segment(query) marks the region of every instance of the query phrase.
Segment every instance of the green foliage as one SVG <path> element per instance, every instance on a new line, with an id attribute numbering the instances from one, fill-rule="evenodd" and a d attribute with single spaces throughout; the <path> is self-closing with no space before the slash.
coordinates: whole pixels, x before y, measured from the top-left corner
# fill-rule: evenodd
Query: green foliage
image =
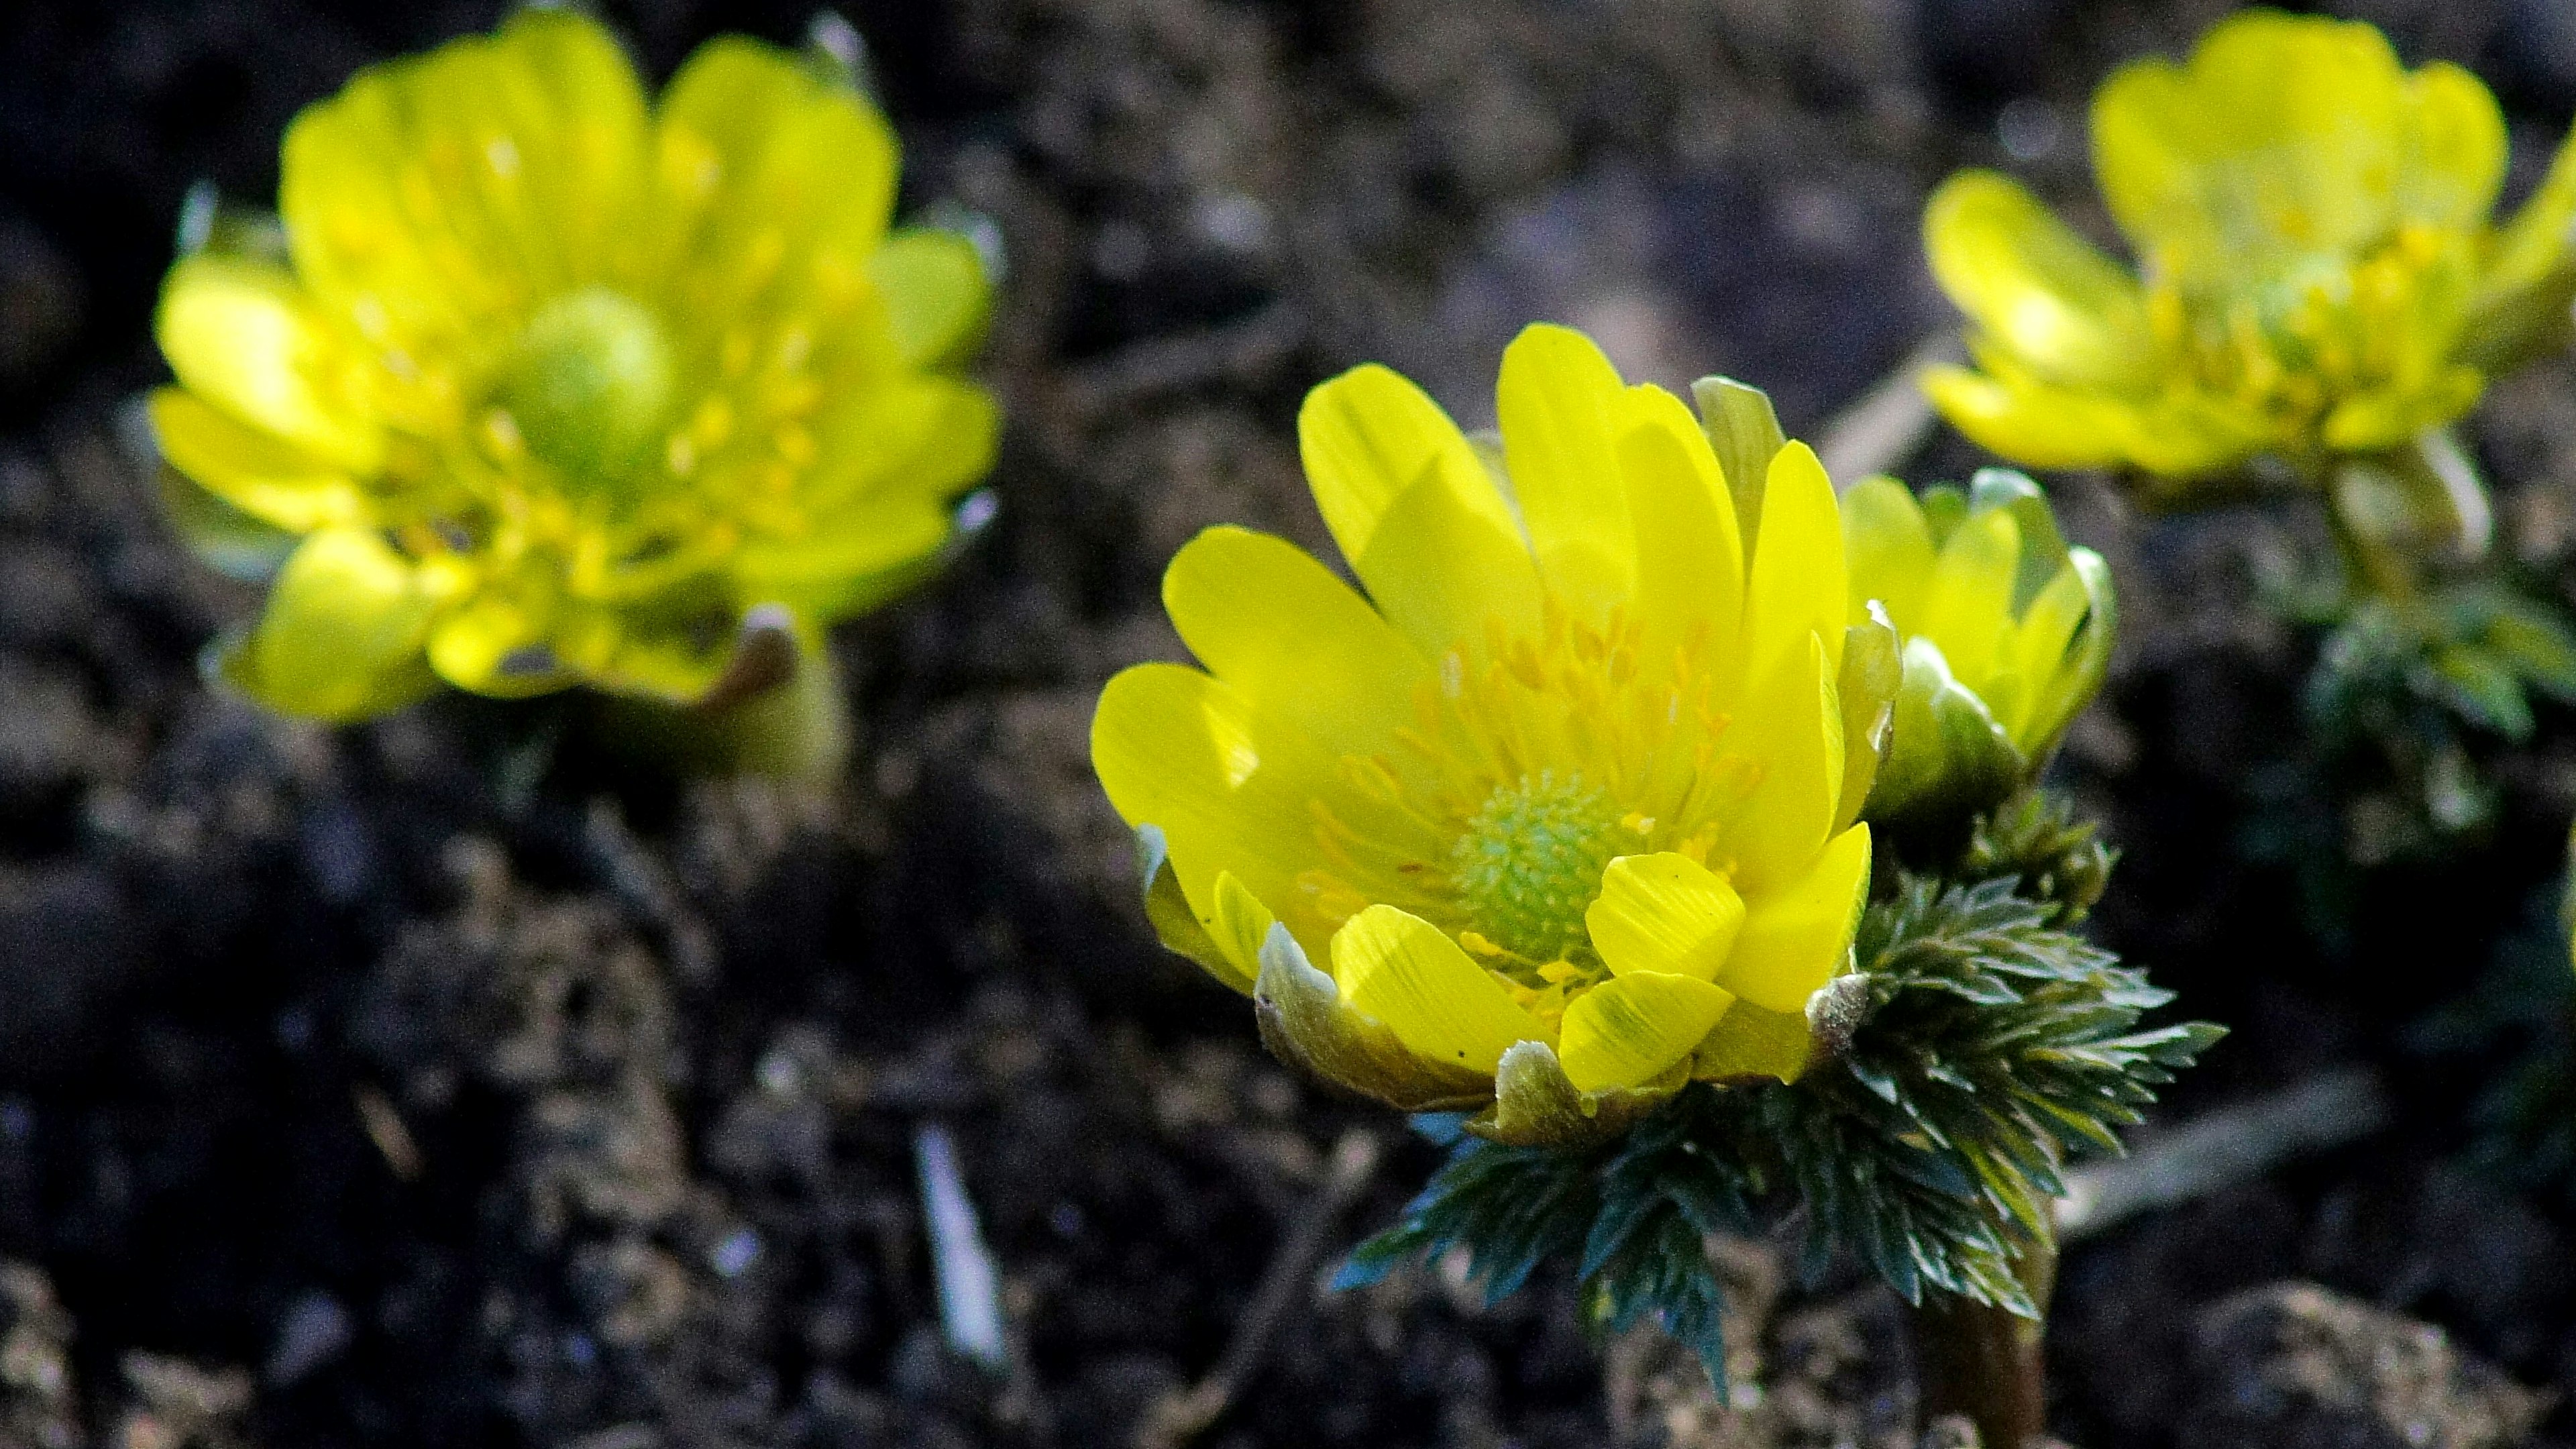
<path id="1" fill-rule="evenodd" d="M 1956 874 L 1966 880 L 2016 879 L 2018 894 L 2053 908 L 2049 925 L 2068 926 L 2081 922 L 2103 895 L 2119 853 L 2100 841 L 2097 823 L 2081 818 L 2064 795 L 2031 789 L 2012 798 L 1975 822 Z"/>
<path id="2" fill-rule="evenodd" d="M 1517 1292 L 1546 1261 L 1571 1262 L 1597 1325 L 1620 1332 L 1653 1312 L 1666 1332 L 1698 1352 L 1714 1381 L 1724 1388 L 1723 1302 L 1702 1243 L 1710 1232 L 1753 1230 L 1759 1165 L 1741 1158 L 1724 1134 L 1738 1125 L 1706 1113 L 1718 1092 L 1695 1084 L 1616 1145 L 1585 1152 L 1507 1146 L 1466 1134 L 1455 1116 L 1417 1118 L 1426 1134 L 1450 1148 L 1449 1159 L 1395 1225 L 1356 1247 L 1335 1278 L 1337 1289 L 1373 1283 L 1402 1264 L 1464 1248 L 1471 1256 L 1474 1280 L 1489 1304 Z"/>
<path id="3" fill-rule="evenodd" d="M 2413 1034 L 2413 1044 L 2424 1053 L 2474 1062 L 2483 1086 L 2471 1107 L 2468 1157 L 2477 1167 L 2504 1182 L 2576 1205 L 2576 972 L 2571 972 L 2567 925 L 2553 900 L 2537 900 L 2524 925 L 2501 943 L 2491 966 L 2471 993 L 2427 1019 Z"/>
<path id="4" fill-rule="evenodd" d="M 2576 630 L 2557 608 L 2518 593 L 2499 580 L 2486 579 L 2449 586 L 2403 601 L 2369 595 L 2348 603 L 2333 600 L 2310 611 L 2312 621 L 2331 623 L 2305 690 L 2304 712 L 2336 797 L 2345 801 L 2346 853 L 2362 864 L 2424 853 L 2485 827 L 2494 817 L 2497 793 L 2474 762 L 2482 740 L 2524 744 L 2534 734 L 2536 699 L 2576 701 Z"/>
<path id="5" fill-rule="evenodd" d="M 2134 1123 L 2153 1090 L 2222 1034 L 2204 1023 L 2133 1031 L 2140 1015 L 2170 999 L 2117 959 L 2059 928 L 2068 903 L 2019 895 L 2019 873 L 1963 887 L 1900 872 L 1894 892 L 1868 908 L 1858 939 L 1860 1018 L 1845 1052 L 1791 1085 L 1691 1086 L 1617 1143 L 1582 1153 L 1506 1147 L 1464 1135 L 1446 1118 L 1434 1128 L 1452 1156 L 1395 1227 L 1358 1247 L 1340 1275 L 1342 1285 L 1371 1282 L 1403 1263 L 1464 1248 L 1488 1301 L 1513 1293 L 1547 1260 L 1570 1261 L 1601 1323 L 1616 1329 L 1653 1313 L 1723 1381 L 1722 1306 L 1702 1243 L 1712 1231 L 1757 1231 L 1801 1208 L 1811 1267 L 1843 1248 L 1867 1263 L 1911 1302 L 1935 1291 L 2037 1315 L 2013 1267 L 2024 1242 L 2046 1241 L 2066 1155 L 2086 1147 L 2117 1151 L 2116 1128 Z M 2091 840 L 2064 815 L 2037 806 L 1986 831 L 1990 843 Z"/>
<path id="6" fill-rule="evenodd" d="M 2159 1087 L 2224 1033 L 2203 1022 L 2133 1032 L 2140 1015 L 2171 1000 L 2138 971 L 2050 923 L 2061 907 L 2022 897 L 2009 877 L 1961 887 L 1907 874 L 1863 919 L 1856 947 L 1870 990 L 1869 1014 L 1839 1065 L 1798 1085 L 1815 1104 L 1775 1116 L 1772 1135 L 1799 1171 L 1799 1184 L 1819 1228 L 1847 1241 L 1911 1301 L 1925 1286 L 2023 1312 L 2034 1312 L 2010 1271 L 2010 1233 L 2046 1240 L 2049 1202 L 2064 1191 L 2059 1169 L 2068 1154 L 2086 1147 L 2118 1152 L 2115 1128 L 2134 1124 Z M 1991 1226 L 1976 1232 L 1958 1219 L 1964 1202 Z M 1876 1180 L 1845 1165 L 1866 1162 Z"/>

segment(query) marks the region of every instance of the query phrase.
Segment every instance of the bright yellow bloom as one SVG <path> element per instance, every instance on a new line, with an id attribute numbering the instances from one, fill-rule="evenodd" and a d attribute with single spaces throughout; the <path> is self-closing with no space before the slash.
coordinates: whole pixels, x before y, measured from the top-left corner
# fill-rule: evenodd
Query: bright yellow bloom
<path id="1" fill-rule="evenodd" d="M 563 11 L 524 11 L 499 31 L 368 70 L 294 121 L 282 153 L 283 256 L 209 249 L 181 259 L 165 281 L 156 330 L 178 382 L 152 398 L 151 417 L 167 461 L 231 508 L 302 539 L 276 579 L 262 620 L 228 651 L 231 678 L 275 708 L 328 719 L 363 718 L 447 683 L 486 695 L 523 696 L 579 683 L 673 703 L 698 700 L 724 675 L 747 613 L 779 605 L 809 650 L 823 624 L 870 606 L 924 571 L 951 534 L 950 500 L 988 469 L 997 428 L 994 404 L 953 370 L 981 327 L 989 288 L 973 249 L 954 235 L 888 231 L 898 156 L 888 123 L 846 82 L 792 56 L 738 37 L 709 42 L 653 104 L 619 45 L 594 22 Z"/>
<path id="2" fill-rule="evenodd" d="M 2328 455 L 2384 451 L 2463 414 L 2498 372 L 2565 338 L 2576 277 L 2565 238 L 2576 213 L 2576 149 L 2562 149 L 2537 195 L 2501 228 L 2490 219 L 2506 164 L 2506 127 L 2494 98 L 2469 72 L 2439 62 L 2409 73 L 2370 25 L 2252 10 L 2208 31 L 2186 66 L 2151 58 L 2122 68 L 2096 94 L 2091 117 L 2097 179 L 2143 275 L 2134 275 L 2069 230 L 2018 184 L 1992 172 L 1962 172 L 1935 193 L 1924 224 L 1934 275 L 1971 320 L 1975 369 L 1941 369 L 1926 384 L 1942 411 L 1977 442 L 2032 466 L 2133 466 L 2174 479 L 2214 473 L 2268 453 L 2310 472 Z"/>
<path id="3" fill-rule="evenodd" d="M 1255 1000 L 1273 1049 L 1318 1075 L 1406 1110 L 1488 1108 L 1477 1129 L 1510 1141 L 1553 1141 L 1613 1130 L 1691 1077 L 1794 1076 L 1804 1061 L 1808 998 L 1844 967 L 1870 870 L 1870 835 L 1857 816 L 1895 676 L 1892 630 L 1846 630 L 1843 538 L 1832 486 L 1806 446 L 1782 443 L 1760 394 L 1715 381 L 1702 385 L 1705 422 L 1667 391 L 1627 385 L 1581 334 L 1541 325 L 1506 352 L 1499 384 L 1500 438 L 1471 440 L 1417 387 L 1384 367 L 1363 366 L 1315 389 L 1299 418 L 1305 470 L 1325 520 L 1368 598 L 1287 542 L 1234 528 L 1210 529 L 1174 558 L 1163 591 L 1173 622 L 1206 669 L 1149 663 L 1111 681 L 1093 722 L 1093 762 L 1113 804 L 1148 843 L 1148 906 L 1165 941 Z"/>
<path id="4" fill-rule="evenodd" d="M 1890 743 L 1865 811 L 1872 821 L 1987 808 L 2029 781 L 2103 681 L 2116 629 L 2116 606 L 2108 568 L 2096 552 L 2064 543 L 2044 496 L 2031 480 L 2005 469 L 1980 471 L 1967 492 L 1951 487 L 1928 488 L 1919 503 L 1899 481 L 1879 476 L 1854 485 L 1841 500 L 1852 621 L 1863 622 L 1881 608 L 1901 636 L 1903 668 Z"/>

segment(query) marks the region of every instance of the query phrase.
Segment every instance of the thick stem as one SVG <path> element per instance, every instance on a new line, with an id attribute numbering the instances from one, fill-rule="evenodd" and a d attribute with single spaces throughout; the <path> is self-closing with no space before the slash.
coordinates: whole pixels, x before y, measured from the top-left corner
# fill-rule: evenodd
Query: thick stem
<path id="1" fill-rule="evenodd" d="M 2439 565 L 2473 566 L 2484 560 L 2492 540 L 2493 518 L 2487 491 L 2472 460 L 2446 429 L 2432 429 L 2405 445 L 2377 454 L 2335 460 L 2323 478 L 2333 532 L 2349 577 L 2358 588 L 2396 602 L 2409 601 Z"/>
<path id="2" fill-rule="evenodd" d="M 1909 1312 L 1925 1421 L 1955 1413 L 1975 1423 L 1985 1449 L 2020 1449 L 2045 1433 L 2044 1318 L 2035 1320 L 1967 1299 L 1933 1292 Z M 2027 1243 L 2015 1270 L 2044 1316 L 2053 1287 L 2057 1255 L 2053 1243 Z"/>

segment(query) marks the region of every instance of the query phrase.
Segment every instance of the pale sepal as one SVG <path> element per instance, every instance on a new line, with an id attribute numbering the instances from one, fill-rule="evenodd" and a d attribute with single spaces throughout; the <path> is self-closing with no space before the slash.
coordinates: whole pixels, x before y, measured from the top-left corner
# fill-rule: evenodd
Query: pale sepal
<path id="1" fill-rule="evenodd" d="M 1867 604 L 1868 622 L 1848 626 L 1836 689 L 1842 712 L 1845 761 L 1841 790 L 1832 830 L 1837 835 L 1859 818 L 1870 795 L 1892 740 L 1895 702 L 1902 680 L 1900 636 L 1877 601 Z"/>
<path id="2" fill-rule="evenodd" d="M 1770 462 L 1787 441 L 1770 400 L 1765 392 L 1730 378 L 1711 375 L 1692 384 L 1699 415 L 1736 508 L 1742 549 L 1748 560 L 1753 556 Z"/>
<path id="3" fill-rule="evenodd" d="M 1332 977 L 1312 966 L 1304 951 L 1284 925 L 1274 925 L 1263 943 L 1254 994 L 1257 1023 L 1264 1043 L 1279 1059 L 1318 1081 L 1407 1112 L 1475 1110 L 1492 1099 L 1494 1082 L 1479 1072 L 1421 1058 L 1409 1051 L 1386 1025 L 1350 1006 Z"/>
<path id="4" fill-rule="evenodd" d="M 1640 1087 L 1583 1092 L 1566 1075 L 1555 1051 L 1540 1040 L 1518 1042 L 1503 1055 L 1494 1080 L 1492 1106 L 1464 1124 L 1466 1132 L 1508 1146 L 1566 1149 L 1590 1146 L 1619 1137 L 1688 1082 L 1687 1060 Z"/>
<path id="5" fill-rule="evenodd" d="M 1973 811 L 2001 800 L 2020 784 L 2028 764 L 1980 698 L 1956 680 L 1936 643 L 1918 636 L 1906 643 L 1890 746 L 1863 814 L 1882 822 L 1952 810 Z"/>

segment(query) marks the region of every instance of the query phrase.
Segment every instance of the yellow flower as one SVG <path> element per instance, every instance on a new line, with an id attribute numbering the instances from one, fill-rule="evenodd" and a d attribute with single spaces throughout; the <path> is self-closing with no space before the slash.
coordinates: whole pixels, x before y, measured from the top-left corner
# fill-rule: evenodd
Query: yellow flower
<path id="1" fill-rule="evenodd" d="M 2565 238 L 2576 213 L 2576 149 L 2562 149 L 2540 190 L 2507 225 L 2490 222 L 2506 159 L 2506 128 L 2493 96 L 2467 71 L 2439 62 L 2409 73 L 2370 25 L 2252 10 L 2208 31 L 2186 66 L 2151 58 L 2122 68 L 2096 94 L 2091 115 L 2096 172 L 2111 214 L 2137 254 L 2135 275 L 2068 229 L 2016 182 L 1982 170 L 1955 175 L 1931 200 L 1924 226 L 1933 273 L 1970 319 L 1975 369 L 1941 369 L 1926 384 L 1944 414 L 1976 441 L 2027 464 L 2052 467 L 2134 466 L 2174 480 L 2226 470 L 2264 453 L 2313 475 L 2326 457 L 2391 449 L 2466 412 L 2491 377 L 2566 337 L 2576 281 Z"/>
<path id="2" fill-rule="evenodd" d="M 653 104 L 619 45 L 594 22 L 563 11 L 527 11 L 498 31 L 368 70 L 296 119 L 282 146 L 282 250 L 208 249 L 180 259 L 164 284 L 156 332 L 178 383 L 153 396 L 150 415 L 168 463 L 232 509 L 297 539 L 256 626 L 228 648 L 227 673 L 272 707 L 337 721 L 381 713 L 446 682 L 482 694 L 519 697 L 579 683 L 674 704 L 702 699 L 725 675 L 748 614 L 785 615 L 808 651 L 825 623 L 871 606 L 927 569 L 952 532 L 950 500 L 988 469 L 997 427 L 991 399 L 953 371 L 981 328 L 989 288 L 972 247 L 949 234 L 888 230 L 898 155 L 888 124 L 852 87 L 817 66 L 739 37 L 710 41 Z"/>
<path id="3" fill-rule="evenodd" d="M 1701 385 L 1705 422 L 1669 392 L 1624 383 L 1581 334 L 1542 325 L 1521 334 L 1500 369 L 1498 438 L 1470 439 L 1413 383 L 1366 365 L 1314 389 L 1299 418 L 1305 470 L 1325 520 L 1368 597 L 1283 540 L 1228 527 L 1201 534 L 1172 561 L 1163 596 L 1178 631 L 1205 666 L 1139 665 L 1109 683 L 1094 719 L 1093 762 L 1113 804 L 1146 842 L 1148 908 L 1166 942 L 1255 1000 L 1272 1048 L 1317 1075 L 1405 1110 L 1485 1108 L 1477 1129 L 1507 1141 L 1559 1141 L 1613 1131 L 1692 1077 L 1794 1076 L 1806 1059 L 1808 1000 L 1844 967 L 1870 870 L 1870 835 L 1857 816 L 1896 674 L 1892 630 L 1846 627 L 1842 532 L 1831 484 L 1805 445 L 1784 444 L 1760 394 L 1715 380 Z"/>
<path id="4" fill-rule="evenodd" d="M 2065 544 L 2043 494 L 2028 478 L 2005 469 L 1980 471 L 1969 488 L 1931 487 L 1919 503 L 1901 482 L 1879 476 L 1854 485 L 1841 501 L 1852 620 L 1857 624 L 1883 611 L 1902 639 L 1902 670 L 1890 744 L 1864 813 L 1873 821 L 1986 809 L 2029 781 L 2103 681 L 2116 629 L 2116 605 L 2108 568 L 2094 551 Z"/>

